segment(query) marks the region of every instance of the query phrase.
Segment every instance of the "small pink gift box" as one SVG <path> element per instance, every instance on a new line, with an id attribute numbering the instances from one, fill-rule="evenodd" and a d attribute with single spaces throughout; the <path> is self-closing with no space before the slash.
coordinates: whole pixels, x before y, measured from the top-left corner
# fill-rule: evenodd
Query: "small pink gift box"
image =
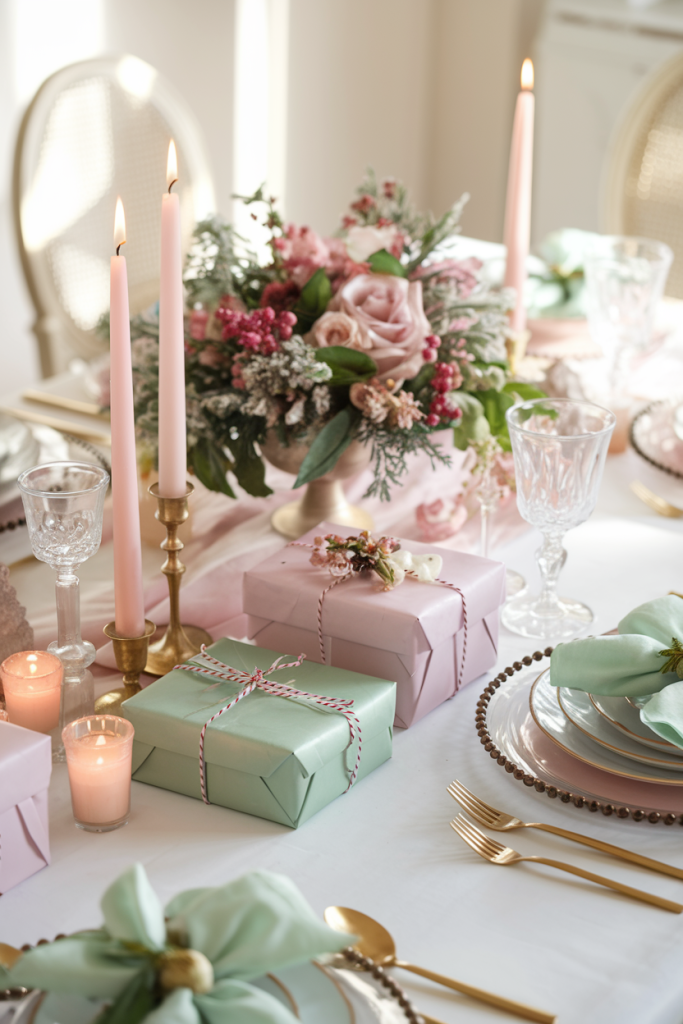
<path id="1" fill-rule="evenodd" d="M 323 599 L 322 628 L 327 664 L 397 682 L 396 726 L 408 727 L 457 692 L 465 635 L 462 599 L 458 593 L 439 583 L 422 583 L 409 578 L 391 591 L 383 591 L 377 573 L 365 572 L 336 585 Z M 310 660 L 321 663 L 317 621 L 319 596 L 334 580 L 327 570 L 310 565 L 311 548 L 296 544 L 312 545 L 314 537 L 334 533 L 345 537 L 359 533 L 355 529 L 324 523 L 244 574 L 244 610 L 249 617 L 249 636 L 258 646 L 298 654 L 303 651 Z M 468 625 L 467 648 L 460 686 L 474 680 L 497 662 L 499 607 L 504 600 L 505 568 L 501 563 L 414 541 L 404 541 L 402 546 L 414 554 L 438 553 L 444 559 L 440 578 L 460 588 L 465 596 Z"/>
<path id="2" fill-rule="evenodd" d="M 51 737 L 0 720 L 0 893 L 4 893 L 51 862 L 49 842 L 48 807 L 48 788 L 52 771 Z"/>

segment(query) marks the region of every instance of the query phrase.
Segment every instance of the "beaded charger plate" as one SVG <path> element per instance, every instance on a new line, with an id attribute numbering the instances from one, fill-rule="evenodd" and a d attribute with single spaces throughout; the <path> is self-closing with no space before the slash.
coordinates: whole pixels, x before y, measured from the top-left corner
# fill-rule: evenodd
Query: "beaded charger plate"
<path id="1" fill-rule="evenodd" d="M 341 970 L 313 962 L 278 971 L 252 983 L 268 992 L 284 1005 L 303 1024 L 383 1024 L 407 1024 L 406 1014 L 396 999 L 372 982 L 368 975 L 349 970 Z M 11 1024 L 95 1024 L 104 1004 L 77 996 L 33 992 L 20 1003 Z"/>
<path id="2" fill-rule="evenodd" d="M 516 662 L 502 671 L 486 686 L 477 703 L 475 722 L 480 741 L 491 758 L 518 782 L 565 804 L 610 816 L 670 825 L 683 822 L 683 788 L 652 782 L 638 781 L 593 767 L 561 748 L 544 734 L 533 719 L 529 704 L 530 691 L 539 674 L 538 663 L 553 652 L 551 647 Z"/>
<path id="3" fill-rule="evenodd" d="M 657 401 L 649 404 L 634 417 L 630 429 L 630 443 L 637 454 L 651 465 L 675 478 L 683 479 L 683 403 L 675 404 L 668 401 Z"/>

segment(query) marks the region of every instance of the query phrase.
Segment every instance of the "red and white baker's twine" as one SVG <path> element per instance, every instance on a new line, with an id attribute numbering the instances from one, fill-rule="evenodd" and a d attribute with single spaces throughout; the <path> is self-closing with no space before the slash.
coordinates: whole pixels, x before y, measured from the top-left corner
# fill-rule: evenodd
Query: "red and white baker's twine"
<path id="1" fill-rule="evenodd" d="M 323 665 L 326 663 L 326 658 L 322 624 L 323 603 L 326 596 L 336 585 L 369 570 L 365 569 L 357 570 L 351 569 L 346 575 L 338 577 L 322 591 L 318 602 L 317 617 L 317 623 L 319 646 Z M 468 625 L 466 600 L 464 594 L 460 588 L 445 580 L 438 578 L 433 581 L 451 589 L 460 595 L 462 601 L 463 615 L 463 648 L 460 666 L 456 681 L 456 693 L 460 689 L 463 675 L 467 651 Z M 297 546 L 309 548 L 313 548 L 313 545 L 290 541 L 290 546 Z M 419 577 L 412 570 L 407 570 L 405 574 L 420 582 Z"/>
<path id="2" fill-rule="evenodd" d="M 355 763 L 346 792 L 350 789 L 357 777 L 361 758 L 361 728 L 359 719 L 352 709 L 354 703 L 353 699 L 343 699 L 318 695 L 299 690 L 287 684 L 274 682 L 265 678 L 276 670 L 299 667 L 306 656 L 302 653 L 296 661 L 284 662 L 282 655 L 266 670 L 255 668 L 253 673 L 233 668 L 209 655 L 202 644 L 200 654 L 217 669 L 187 663 L 174 666 L 174 668 L 227 681 L 246 684 L 230 702 L 215 713 L 204 725 L 201 731 L 199 745 L 200 783 L 203 803 L 210 804 L 207 793 L 204 749 L 205 737 L 208 726 L 256 688 L 270 695 L 285 698 L 301 698 L 341 714 L 346 718 L 349 728 L 350 737 L 348 746 L 352 745 L 358 733 L 358 749 Z"/>

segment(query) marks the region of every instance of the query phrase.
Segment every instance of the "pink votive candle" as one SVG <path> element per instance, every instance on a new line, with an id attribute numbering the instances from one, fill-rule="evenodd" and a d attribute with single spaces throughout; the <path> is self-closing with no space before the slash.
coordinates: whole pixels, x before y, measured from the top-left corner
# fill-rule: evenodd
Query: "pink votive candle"
<path id="1" fill-rule="evenodd" d="M 74 818 L 77 826 L 88 831 L 104 832 L 115 829 L 127 823 L 130 808 L 133 726 L 125 719 L 109 715 L 95 715 L 79 719 L 66 726 L 62 733 L 66 754 Z"/>
<path id="2" fill-rule="evenodd" d="M 0 676 L 3 685 L 7 715 L 12 724 L 47 734 L 59 724 L 63 668 L 60 659 L 51 653 L 40 651 L 25 651 L 10 655 L 0 666 Z"/>

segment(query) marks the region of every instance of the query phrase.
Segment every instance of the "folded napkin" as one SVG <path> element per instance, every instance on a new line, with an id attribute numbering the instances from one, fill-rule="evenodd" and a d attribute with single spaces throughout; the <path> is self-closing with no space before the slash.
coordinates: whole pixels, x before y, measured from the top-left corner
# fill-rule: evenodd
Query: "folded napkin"
<path id="1" fill-rule="evenodd" d="M 673 594 L 643 604 L 629 613 L 618 624 L 618 634 L 580 639 L 556 646 L 551 657 L 550 672 L 550 684 L 602 695 L 633 697 L 657 693 L 680 679 L 676 666 L 683 667 L 683 646 L 678 659 L 677 643 L 683 642 L 683 600 Z"/>
<path id="2" fill-rule="evenodd" d="M 540 254 L 546 265 L 544 274 L 530 274 L 525 293 L 530 318 L 584 318 L 586 314 L 585 284 L 583 267 L 585 255 L 597 236 L 593 233 L 575 229 L 562 229 L 547 236 L 540 248 Z"/>
<path id="3" fill-rule="evenodd" d="M 664 690 L 645 699 L 644 703 L 640 707 L 640 715 L 641 721 L 660 737 L 673 744 L 683 748 L 683 680 L 666 686 Z"/>
<path id="4" fill-rule="evenodd" d="M 101 903 L 105 924 L 97 931 L 81 933 L 26 951 L 9 971 L 0 971 L 0 982 L 60 993 L 72 993 L 113 1002 L 100 1019 L 101 1024 L 237 1024 L 297 1024 L 292 1013 L 267 992 L 248 984 L 249 980 L 329 952 L 338 952 L 354 938 L 334 931 L 318 919 L 292 882 L 286 877 L 258 870 L 222 887 L 190 890 L 180 894 L 163 909 L 140 864 L 128 870 L 106 891 Z"/>

